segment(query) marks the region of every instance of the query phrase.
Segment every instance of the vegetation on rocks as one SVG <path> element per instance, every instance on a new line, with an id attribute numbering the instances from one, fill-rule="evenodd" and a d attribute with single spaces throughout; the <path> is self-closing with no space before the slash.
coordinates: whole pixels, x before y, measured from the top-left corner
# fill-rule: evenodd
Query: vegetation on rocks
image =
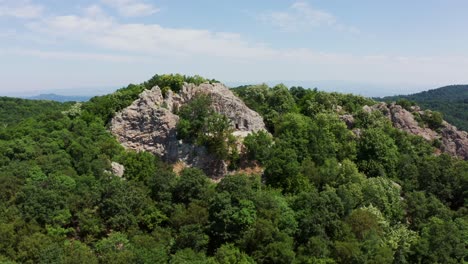
<path id="1" fill-rule="evenodd" d="M 150 81 L 140 85 L 130 85 L 112 94 L 93 98 L 82 105 L 56 104 L 57 108 L 46 112 L 42 102 L 26 101 L 22 103 L 27 118 L 18 117 L 17 122 L 1 120 L 9 125 L 0 127 L 0 262 L 11 263 L 351 263 L 462 263 L 468 260 L 467 243 L 468 223 L 467 216 L 468 162 L 445 154 L 438 155 L 431 142 L 394 128 L 388 118 L 379 111 L 367 112 L 362 108 L 375 102 L 366 98 L 281 85 L 271 88 L 265 85 L 246 86 L 234 89 L 249 107 L 260 113 L 266 121 L 268 131 L 252 133 L 245 138 L 245 159 L 261 164 L 265 172 L 261 175 L 232 174 L 215 183 L 200 170 L 188 167 L 176 175 L 169 164 L 146 152 L 126 151 L 105 127 L 115 113 L 131 104 L 142 91 L 153 85 Z M 185 140 L 208 142 L 215 147 L 221 147 L 226 131 L 222 117 L 203 107 L 198 107 L 206 98 L 201 97 L 180 110 L 179 136 Z M 117 162 L 125 166 L 123 179 L 111 174 L 111 162 Z M 352 131 L 340 118 L 347 113 L 354 117 Z M 15 109 L 2 108 L 6 116 L 15 114 Z"/>

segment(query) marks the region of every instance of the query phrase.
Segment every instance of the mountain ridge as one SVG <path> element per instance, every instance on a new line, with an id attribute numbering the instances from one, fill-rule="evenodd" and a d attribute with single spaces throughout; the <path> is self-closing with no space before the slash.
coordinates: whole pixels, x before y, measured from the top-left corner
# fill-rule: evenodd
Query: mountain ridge
<path id="1" fill-rule="evenodd" d="M 408 95 L 402 95 L 381 97 L 375 98 L 376 100 L 389 102 L 394 101 L 398 101 L 403 99 L 415 102 L 423 108 L 441 112 L 446 120 L 459 128 L 468 132 L 468 85 L 449 85 L 447 86 Z"/>
<path id="2" fill-rule="evenodd" d="M 46 94 L 41 94 L 34 96 L 24 97 L 24 99 L 35 100 L 47 100 L 59 102 L 85 102 L 94 96 L 88 96 L 68 95 L 63 95 L 52 93 L 48 93 Z"/>

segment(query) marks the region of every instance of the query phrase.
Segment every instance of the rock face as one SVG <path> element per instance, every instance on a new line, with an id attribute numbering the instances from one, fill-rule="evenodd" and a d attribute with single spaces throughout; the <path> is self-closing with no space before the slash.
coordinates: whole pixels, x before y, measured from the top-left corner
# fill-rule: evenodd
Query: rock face
<path id="1" fill-rule="evenodd" d="M 111 122 L 110 130 L 125 148 L 140 151 L 148 151 L 160 157 L 167 162 L 183 162 L 188 166 L 201 168 L 209 175 L 215 178 L 223 176 L 227 173 L 227 167 L 225 162 L 208 153 L 205 147 L 188 144 L 178 140 L 176 128 L 179 118 L 176 114 L 179 108 L 188 102 L 196 95 L 200 93 L 209 95 L 212 101 L 211 107 L 217 112 L 225 115 L 230 119 L 232 127 L 235 131 L 235 135 L 244 136 L 254 131 L 265 130 L 265 126 L 262 117 L 257 113 L 249 108 L 225 86 L 221 84 L 211 84 L 205 83 L 198 86 L 186 83 L 178 94 L 169 91 L 164 98 L 159 87 L 154 87 L 141 93 L 139 98 L 128 107 L 117 113 Z"/>
<path id="2" fill-rule="evenodd" d="M 453 156 L 468 160 L 468 133 L 464 131 L 460 131 L 455 127 L 443 120 L 442 127 L 439 131 L 436 131 L 426 127 L 421 127 L 415 119 L 413 113 L 425 114 L 417 107 L 412 107 L 411 112 L 394 103 L 388 105 L 385 103 L 380 103 L 371 107 L 367 106 L 364 106 L 363 110 L 368 112 L 377 110 L 382 112 L 386 117 L 390 119 L 394 127 L 405 131 L 412 134 L 420 136 L 429 141 L 437 139 L 441 142 L 441 150 Z"/>

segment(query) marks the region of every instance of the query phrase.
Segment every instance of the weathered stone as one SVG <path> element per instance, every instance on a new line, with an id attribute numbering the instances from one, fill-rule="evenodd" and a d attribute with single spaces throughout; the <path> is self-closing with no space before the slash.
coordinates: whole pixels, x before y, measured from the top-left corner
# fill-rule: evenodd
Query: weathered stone
<path id="1" fill-rule="evenodd" d="M 352 129 L 354 126 L 355 121 L 353 116 L 350 114 L 343 114 L 345 115 L 340 115 L 339 117 L 344 123 L 345 121 L 345 123 L 348 128 L 348 129 Z"/>
<path id="2" fill-rule="evenodd" d="M 111 170 L 112 174 L 113 174 L 119 177 L 123 177 L 125 170 L 125 169 L 124 165 L 120 164 L 116 162 L 111 162 Z"/>
<path id="3" fill-rule="evenodd" d="M 212 103 L 211 107 L 216 111 L 228 117 L 236 136 L 245 136 L 254 131 L 265 130 L 265 126 L 262 117 L 257 113 L 249 108 L 224 85 L 204 83 L 198 86 L 191 84 L 184 84 L 180 92 L 176 94 L 170 91 L 164 97 L 159 87 L 154 87 L 150 90 L 144 91 L 137 100 L 117 114 L 111 121 L 110 130 L 125 148 L 140 151 L 148 151 L 171 163 L 182 162 L 188 166 L 201 168 L 209 175 L 215 178 L 227 175 L 227 166 L 225 162 L 208 153 L 205 147 L 188 144 L 178 140 L 176 128 L 179 118 L 176 113 L 183 105 L 187 103 L 196 95 L 201 93 L 210 96 Z"/>
<path id="4" fill-rule="evenodd" d="M 438 140 L 441 142 L 440 150 L 453 156 L 468 160 L 468 134 L 464 131 L 460 131 L 454 126 L 444 121 L 443 120 L 442 127 L 437 131 L 433 130 L 427 127 L 421 127 L 414 117 L 414 113 L 417 113 L 421 115 L 426 114 L 417 107 L 413 107 L 411 108 L 413 112 L 409 112 L 401 106 L 394 103 L 388 105 L 385 103 L 380 103 L 373 106 L 364 106 L 363 110 L 367 112 L 376 111 L 381 111 L 386 117 L 390 119 L 394 127 L 415 135 L 420 136 L 429 141 Z"/>

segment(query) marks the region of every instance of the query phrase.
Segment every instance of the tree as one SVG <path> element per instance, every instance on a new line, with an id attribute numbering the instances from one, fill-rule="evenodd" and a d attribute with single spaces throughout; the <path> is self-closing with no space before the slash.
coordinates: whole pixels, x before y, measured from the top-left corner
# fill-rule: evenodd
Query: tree
<path id="1" fill-rule="evenodd" d="M 265 131 L 257 131 L 259 132 L 254 132 L 250 134 L 245 138 L 243 143 L 246 148 L 247 157 L 251 160 L 256 160 L 262 164 L 263 164 L 269 159 L 271 151 L 273 144 L 273 140 L 270 134 Z"/>
<path id="2" fill-rule="evenodd" d="M 421 238 L 413 248 L 413 252 L 412 261 L 424 263 L 461 263 L 467 258 L 466 243 L 466 235 L 468 227 L 466 220 L 459 218 L 452 221 L 445 221 L 434 216 L 423 228 L 421 234 Z"/>
<path id="3" fill-rule="evenodd" d="M 186 104 L 180 108 L 178 114 L 180 119 L 177 125 L 177 134 L 178 138 L 190 142 L 207 147 L 208 151 L 221 159 L 227 159 L 232 149 L 235 149 L 234 143 L 234 139 L 231 134 L 232 130 L 229 119 L 224 115 L 218 113 L 211 108 L 211 99 L 208 95 L 198 94 L 187 104 Z"/>
<path id="4" fill-rule="evenodd" d="M 152 177 L 156 172 L 157 158 L 152 154 L 148 152 L 143 151 L 139 152 L 127 151 L 121 160 L 125 168 L 124 177 L 130 180 L 134 179 L 135 180 L 144 181 L 147 179 Z"/>
<path id="5" fill-rule="evenodd" d="M 255 221 L 257 217 L 254 203 L 252 201 L 244 199 L 237 199 L 226 192 L 221 192 L 216 195 L 210 205 L 209 211 L 210 213 L 210 229 L 212 240 L 212 248 L 225 242 L 233 242 L 240 238 L 243 234 Z"/>
<path id="6" fill-rule="evenodd" d="M 377 177 L 375 178 L 369 178 L 364 182 L 362 191 L 363 195 L 363 203 L 366 205 L 372 205 L 377 207 L 386 217 L 391 223 L 399 223 L 402 219 L 404 213 L 403 210 L 403 205 L 400 198 L 400 194 L 401 188 L 389 179 L 381 177 Z"/>
<path id="7" fill-rule="evenodd" d="M 244 235 L 240 242 L 241 248 L 245 250 L 250 256 L 252 256 L 257 263 L 293 263 L 295 256 L 293 249 L 293 242 L 292 238 L 284 233 L 277 230 L 271 221 L 259 218 Z"/>
<path id="8" fill-rule="evenodd" d="M 201 170 L 197 169 L 187 168 L 182 171 L 179 179 L 176 185 L 173 193 L 175 202 L 188 204 L 190 201 L 202 198 L 208 189 L 209 185 L 209 181 L 207 177 Z"/>
<path id="9" fill-rule="evenodd" d="M 188 248 L 181 250 L 177 251 L 174 255 L 172 255 L 170 262 L 172 264 L 184 264 L 188 263 L 199 264 L 216 264 L 215 260 L 211 258 L 206 256 L 203 252 L 196 252 L 189 248 Z"/>
<path id="10" fill-rule="evenodd" d="M 399 155 L 397 147 L 393 139 L 385 133 L 382 129 L 375 128 L 371 128 L 364 131 L 364 132 L 358 143 L 358 158 L 359 162 L 358 164 L 360 168 L 366 175 L 371 177 L 382 176 L 391 176 L 395 175 L 395 171 Z"/>
<path id="11" fill-rule="evenodd" d="M 95 246 L 97 252 L 99 256 L 99 261 L 102 263 L 117 263 L 121 264 L 128 263 L 134 263 L 136 259 L 136 255 L 133 251 L 133 246 L 130 242 L 126 235 L 118 232 L 114 232 L 107 237 L 97 242 Z"/>
<path id="12" fill-rule="evenodd" d="M 268 99 L 268 103 L 270 107 L 280 114 L 284 114 L 286 113 L 295 111 L 295 101 L 291 94 L 289 92 L 288 88 L 283 84 L 279 84 L 272 88 Z"/>
<path id="13" fill-rule="evenodd" d="M 216 251 L 215 256 L 216 261 L 221 264 L 253 264 L 255 263 L 253 259 L 232 244 L 224 244 Z"/>
<path id="14" fill-rule="evenodd" d="M 297 160 L 297 155 L 295 150 L 279 144 L 275 144 L 272 150 L 272 158 L 267 161 L 264 176 L 265 174 L 266 183 L 274 187 L 282 188 L 284 192 L 294 193 L 295 192 L 299 192 L 302 190 L 307 189 L 308 185 L 308 181 L 304 176 L 300 174 L 300 164 Z"/>

